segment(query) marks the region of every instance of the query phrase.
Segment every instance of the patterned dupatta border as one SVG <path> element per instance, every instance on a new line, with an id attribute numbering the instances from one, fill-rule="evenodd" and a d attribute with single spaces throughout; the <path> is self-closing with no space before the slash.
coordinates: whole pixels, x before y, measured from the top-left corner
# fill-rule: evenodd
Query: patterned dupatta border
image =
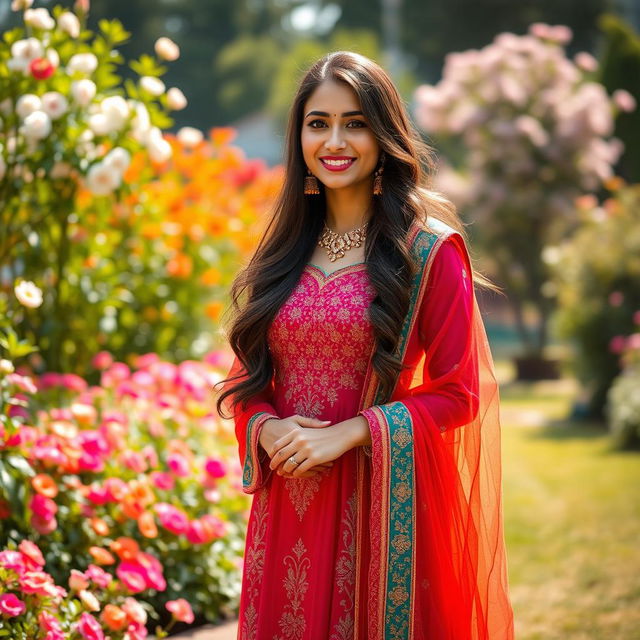
<path id="1" fill-rule="evenodd" d="M 368 606 L 366 638 L 373 640 L 401 639 L 409 640 L 414 637 L 413 623 L 416 581 L 414 576 L 415 556 L 415 473 L 413 446 L 413 424 L 411 414 L 401 400 L 378 406 L 384 402 L 370 359 L 359 409 L 370 407 L 381 428 L 372 431 L 372 449 L 382 452 L 382 457 L 371 465 L 370 516 L 368 523 L 364 517 L 364 509 L 358 508 L 357 536 L 370 536 L 371 560 L 366 576 L 368 581 L 368 602 L 362 603 L 362 578 L 361 553 L 357 558 L 355 609 L 356 630 L 353 640 L 366 640 L 358 622 L 363 617 L 359 607 Z M 434 232 L 416 225 L 409 231 L 409 242 L 419 267 L 412 284 L 409 310 L 405 319 L 396 353 L 404 361 L 410 336 L 421 306 L 436 248 L 455 230 L 440 221 L 430 219 L 429 226 Z M 364 479 L 367 456 L 360 447 L 357 468 L 358 495 L 362 498 L 367 489 Z"/>

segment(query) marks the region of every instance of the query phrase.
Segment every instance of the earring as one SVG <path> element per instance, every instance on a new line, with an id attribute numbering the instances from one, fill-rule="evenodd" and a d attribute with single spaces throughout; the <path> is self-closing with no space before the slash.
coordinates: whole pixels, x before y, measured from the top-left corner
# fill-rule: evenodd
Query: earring
<path id="1" fill-rule="evenodd" d="M 384 164 L 385 156 L 384 151 L 381 155 L 381 163 L 379 167 L 375 172 L 374 176 L 373 189 L 373 195 L 381 195 L 383 191 L 382 182 L 382 176 L 384 169 Z"/>
<path id="2" fill-rule="evenodd" d="M 311 172 L 308 168 L 307 170 L 308 174 L 304 179 L 304 194 L 309 195 L 319 195 L 320 193 L 319 187 L 317 179 Z"/>

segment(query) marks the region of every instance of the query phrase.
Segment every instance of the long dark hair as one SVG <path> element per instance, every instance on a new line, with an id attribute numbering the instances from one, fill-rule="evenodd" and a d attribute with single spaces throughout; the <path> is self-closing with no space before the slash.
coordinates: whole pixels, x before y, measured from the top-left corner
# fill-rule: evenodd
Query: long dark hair
<path id="1" fill-rule="evenodd" d="M 465 237 L 463 226 L 451 202 L 429 189 L 430 177 L 436 167 L 432 149 L 424 143 L 410 122 L 402 99 L 387 73 L 375 62 L 361 55 L 347 51 L 338 51 L 326 55 L 311 66 L 302 79 L 290 110 L 285 142 L 285 173 L 284 182 L 263 235 L 249 264 L 238 274 L 231 288 L 233 316 L 227 338 L 244 369 L 242 375 L 219 382 L 226 387 L 215 402 L 219 415 L 226 396 L 233 394 L 233 404 L 244 403 L 268 387 L 273 375 L 273 364 L 267 342 L 267 331 L 278 310 L 291 294 L 312 254 L 324 221 L 326 200 L 323 187 L 319 180 L 321 195 L 305 196 L 303 189 L 305 166 L 300 139 L 303 121 L 303 107 L 320 82 L 330 79 L 345 84 L 355 92 L 367 122 L 385 156 L 382 195 L 373 198 L 373 212 L 368 226 L 365 244 L 365 261 L 369 279 L 376 292 L 368 311 L 375 338 L 375 350 L 372 363 L 384 393 L 391 390 L 403 364 L 394 354 L 409 305 L 410 285 L 417 268 L 407 246 L 407 233 L 415 218 L 427 223 L 427 216 L 436 217 L 458 231 Z M 475 271 L 475 282 L 487 286 L 488 281 Z"/>

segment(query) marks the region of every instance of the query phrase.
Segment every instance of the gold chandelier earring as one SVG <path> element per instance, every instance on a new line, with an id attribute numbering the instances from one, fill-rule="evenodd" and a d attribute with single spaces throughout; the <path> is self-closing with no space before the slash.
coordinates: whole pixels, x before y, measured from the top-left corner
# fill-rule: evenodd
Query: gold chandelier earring
<path id="1" fill-rule="evenodd" d="M 382 180 L 382 176 L 384 169 L 385 154 L 382 151 L 381 158 L 381 162 L 380 166 L 376 170 L 374 175 L 373 190 L 373 195 L 381 195 L 383 191 Z"/>
<path id="2" fill-rule="evenodd" d="M 304 179 L 304 195 L 319 195 L 320 191 L 317 179 L 311 172 L 307 167 L 307 175 Z"/>

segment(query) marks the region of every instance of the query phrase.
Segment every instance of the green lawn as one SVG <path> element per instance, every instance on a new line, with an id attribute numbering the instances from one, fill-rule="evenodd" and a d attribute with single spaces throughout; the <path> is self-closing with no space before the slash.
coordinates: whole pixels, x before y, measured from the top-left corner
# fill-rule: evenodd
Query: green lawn
<path id="1" fill-rule="evenodd" d="M 526 385 L 501 382 L 501 408 L 503 431 L 503 479 L 505 526 L 512 600 L 515 612 L 517 640 L 592 640 L 640 640 L 640 453 L 612 452 L 606 433 L 596 425 L 570 423 L 566 419 L 574 391 L 570 381 Z"/>

